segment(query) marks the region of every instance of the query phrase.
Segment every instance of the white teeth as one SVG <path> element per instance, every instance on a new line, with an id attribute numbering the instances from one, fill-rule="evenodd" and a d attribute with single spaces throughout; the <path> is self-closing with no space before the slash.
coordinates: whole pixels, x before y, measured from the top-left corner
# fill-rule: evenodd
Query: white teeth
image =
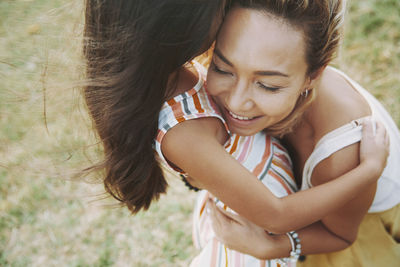
<path id="1" fill-rule="evenodd" d="M 229 112 L 229 113 L 233 118 L 241 120 L 250 120 L 254 118 L 255 117 L 248 117 L 240 116 L 235 114 L 230 111 Z"/>

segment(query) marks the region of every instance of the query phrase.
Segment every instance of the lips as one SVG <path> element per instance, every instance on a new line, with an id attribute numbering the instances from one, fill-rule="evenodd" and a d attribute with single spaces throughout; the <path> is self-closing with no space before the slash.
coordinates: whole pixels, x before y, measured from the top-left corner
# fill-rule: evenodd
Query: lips
<path id="1" fill-rule="evenodd" d="M 238 115 L 233 113 L 234 112 L 228 111 L 231 116 L 236 119 L 241 120 L 250 120 L 255 118 L 253 117 L 247 117 Z"/>
<path id="2" fill-rule="evenodd" d="M 251 125 L 257 121 L 262 116 L 250 117 L 249 117 L 238 115 L 226 109 L 224 111 L 226 120 L 227 120 L 229 127 L 235 127 L 244 128 L 251 127 Z M 233 130 L 234 130 L 234 128 L 230 129 Z"/>

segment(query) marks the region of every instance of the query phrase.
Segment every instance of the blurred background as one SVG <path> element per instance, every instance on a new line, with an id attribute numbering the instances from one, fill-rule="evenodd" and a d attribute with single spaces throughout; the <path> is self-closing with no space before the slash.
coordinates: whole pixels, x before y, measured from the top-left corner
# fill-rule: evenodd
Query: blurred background
<path id="1" fill-rule="evenodd" d="M 196 253 L 191 240 L 191 215 L 196 193 L 189 192 L 176 177 L 168 177 L 170 186 L 168 192 L 146 212 L 142 212 L 135 216 L 130 215 L 127 209 L 114 207 L 115 201 L 104 198 L 102 184 L 72 178 L 74 173 L 88 165 L 99 153 L 81 97 L 77 83 L 82 77 L 83 68 L 80 52 L 83 16 L 82 0 L 0 0 L 0 266 L 187 266 L 191 259 Z M 398 125 L 400 125 L 400 0 L 349 0 L 344 41 L 338 57 L 333 64 L 348 74 L 375 95 L 389 111 Z"/>

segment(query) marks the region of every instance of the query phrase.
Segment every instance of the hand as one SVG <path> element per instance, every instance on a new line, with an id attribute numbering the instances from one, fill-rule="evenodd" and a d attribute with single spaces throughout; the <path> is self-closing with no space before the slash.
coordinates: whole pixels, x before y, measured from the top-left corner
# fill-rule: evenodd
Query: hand
<path id="1" fill-rule="evenodd" d="M 242 217 L 236 214 L 228 212 L 216 206 L 210 199 L 207 204 L 207 210 L 209 210 L 213 228 L 217 239 L 231 249 L 247 254 L 248 254 L 260 259 L 268 259 L 275 258 L 275 252 L 278 248 L 278 241 L 275 236 L 269 235 L 265 230 Z"/>
<path id="2" fill-rule="evenodd" d="M 388 155 L 389 155 L 390 146 L 389 145 L 389 137 L 383 124 L 370 118 L 367 118 L 362 121 L 363 128 L 363 132 L 362 139 L 360 145 L 360 163 L 370 167 L 372 172 L 376 172 L 379 178 L 381 174 L 386 165 Z"/>

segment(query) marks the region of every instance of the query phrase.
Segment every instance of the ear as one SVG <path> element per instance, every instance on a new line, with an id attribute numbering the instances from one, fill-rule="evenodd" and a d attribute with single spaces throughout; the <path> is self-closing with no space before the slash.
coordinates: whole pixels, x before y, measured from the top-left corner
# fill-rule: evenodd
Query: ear
<path id="1" fill-rule="evenodd" d="M 307 81 L 305 85 L 305 89 L 303 90 L 307 90 L 311 88 L 316 88 L 316 86 L 320 80 L 321 77 L 323 73 L 327 66 L 328 65 L 325 65 L 321 67 L 320 68 L 313 72 L 308 76 Z"/>

